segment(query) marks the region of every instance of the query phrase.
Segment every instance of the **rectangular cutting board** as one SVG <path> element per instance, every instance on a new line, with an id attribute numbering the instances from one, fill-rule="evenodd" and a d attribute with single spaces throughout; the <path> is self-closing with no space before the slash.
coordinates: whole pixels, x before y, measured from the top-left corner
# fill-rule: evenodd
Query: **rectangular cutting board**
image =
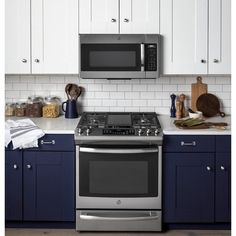
<path id="1" fill-rule="evenodd" d="M 196 106 L 196 102 L 198 98 L 201 94 L 207 93 L 207 84 L 202 83 L 202 78 L 203 77 L 199 76 L 196 78 L 197 82 L 192 84 L 191 87 L 191 108 L 194 112 L 195 111 L 197 110 Z"/>

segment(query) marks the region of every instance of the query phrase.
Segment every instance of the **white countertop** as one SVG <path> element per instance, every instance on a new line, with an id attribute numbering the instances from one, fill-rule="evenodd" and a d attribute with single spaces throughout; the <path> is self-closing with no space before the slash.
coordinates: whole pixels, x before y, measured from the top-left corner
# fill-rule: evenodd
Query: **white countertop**
<path id="1" fill-rule="evenodd" d="M 227 116 L 223 118 L 219 116 L 211 118 L 206 119 L 206 121 L 213 122 L 225 122 L 229 124 L 226 129 L 227 130 L 221 130 L 213 128 L 205 129 L 201 129 L 185 130 L 177 128 L 173 123 L 175 119 L 176 118 L 171 118 L 167 115 L 159 115 L 158 117 L 160 121 L 163 131 L 164 134 L 169 135 L 230 135 L 231 133 L 231 116 Z M 74 134 L 74 131 L 78 123 L 80 118 L 72 119 L 65 119 L 64 116 L 61 116 L 57 118 L 30 118 L 34 123 L 46 133 L 57 134 Z M 23 118 L 17 117 L 6 117 L 6 119 L 10 119 L 14 120 L 21 119 Z M 27 117 L 23 117 L 24 119 Z"/>
<path id="2" fill-rule="evenodd" d="M 215 117 L 205 119 L 207 123 L 208 122 L 225 122 L 229 125 L 226 128 L 226 130 L 222 130 L 214 128 L 202 129 L 187 129 L 189 130 L 184 129 L 180 129 L 175 126 L 173 122 L 174 122 L 175 118 L 171 118 L 167 115 L 160 115 L 158 117 L 163 130 L 163 133 L 166 135 L 230 135 L 231 133 L 231 116 L 226 116 L 223 118 L 219 116 L 215 116 Z M 185 119 L 189 117 L 184 118 Z"/>
<path id="3" fill-rule="evenodd" d="M 46 133 L 55 134 L 74 134 L 74 131 L 79 121 L 79 118 L 71 119 L 66 119 L 63 115 L 56 118 L 29 118 L 30 119 L 40 128 Z M 6 117 L 6 120 L 9 119 L 15 120 L 28 118 L 29 117 Z"/>

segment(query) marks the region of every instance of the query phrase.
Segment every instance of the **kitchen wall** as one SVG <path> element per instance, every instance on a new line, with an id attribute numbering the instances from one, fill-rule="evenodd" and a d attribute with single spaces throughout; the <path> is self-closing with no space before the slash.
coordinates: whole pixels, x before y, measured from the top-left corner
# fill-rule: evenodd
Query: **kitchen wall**
<path id="1" fill-rule="evenodd" d="M 82 79 L 74 75 L 69 76 L 69 75 L 64 76 L 58 75 L 23 76 L 7 75 L 5 78 L 5 94 L 6 102 L 14 102 L 26 100 L 29 95 L 40 95 L 44 96 L 51 95 L 56 95 L 61 97 L 62 101 L 66 100 L 66 95 L 64 91 L 65 85 L 68 83 L 76 83 L 84 88 L 84 93 L 78 100 L 80 104 L 80 109 L 86 111 L 154 111 L 160 114 L 169 114 L 170 104 L 170 94 L 174 93 L 178 95 L 184 93 L 187 97 L 186 106 L 190 106 L 191 102 L 191 84 L 196 82 L 196 76 L 176 76 L 162 77 L 158 79 L 109 80 L 101 79 L 96 80 Z M 221 109 L 227 114 L 231 114 L 231 76 L 203 76 L 203 82 L 208 84 L 208 92 L 215 94 L 220 98 L 221 104 Z"/>

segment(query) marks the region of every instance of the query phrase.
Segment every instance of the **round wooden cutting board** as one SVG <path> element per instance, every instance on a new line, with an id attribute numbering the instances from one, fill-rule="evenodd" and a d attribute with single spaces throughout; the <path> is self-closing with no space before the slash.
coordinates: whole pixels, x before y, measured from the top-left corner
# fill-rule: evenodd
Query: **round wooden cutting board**
<path id="1" fill-rule="evenodd" d="M 220 103 L 218 99 L 215 95 L 209 93 L 205 93 L 205 94 L 200 95 L 197 100 L 196 105 L 197 109 L 202 112 L 204 116 L 209 117 L 216 116 L 214 115 L 220 114 L 221 117 L 224 117 L 225 115 L 225 113 L 220 111 Z"/>

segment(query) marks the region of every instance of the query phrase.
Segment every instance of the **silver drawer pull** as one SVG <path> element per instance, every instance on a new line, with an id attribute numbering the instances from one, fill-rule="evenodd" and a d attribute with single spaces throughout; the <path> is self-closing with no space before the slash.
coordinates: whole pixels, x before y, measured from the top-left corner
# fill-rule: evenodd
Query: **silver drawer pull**
<path id="1" fill-rule="evenodd" d="M 181 146 L 196 146 L 196 141 L 188 142 L 181 141 Z"/>
<path id="2" fill-rule="evenodd" d="M 29 164 L 28 164 L 25 166 L 29 169 L 31 169 L 33 167 Z"/>
<path id="3" fill-rule="evenodd" d="M 18 168 L 17 164 L 14 164 L 13 167 L 14 169 L 18 169 Z"/>
<path id="4" fill-rule="evenodd" d="M 209 171 L 211 171 L 213 169 L 209 166 L 208 166 L 205 168 Z"/>
<path id="5" fill-rule="evenodd" d="M 45 144 L 49 144 L 50 146 L 50 144 L 55 145 L 56 142 L 54 141 L 56 140 L 48 141 L 41 140 L 40 144 L 41 142 L 41 145 Z"/>
<path id="6" fill-rule="evenodd" d="M 223 172 L 225 169 L 225 168 L 222 164 L 222 166 L 220 166 L 220 168 Z"/>

